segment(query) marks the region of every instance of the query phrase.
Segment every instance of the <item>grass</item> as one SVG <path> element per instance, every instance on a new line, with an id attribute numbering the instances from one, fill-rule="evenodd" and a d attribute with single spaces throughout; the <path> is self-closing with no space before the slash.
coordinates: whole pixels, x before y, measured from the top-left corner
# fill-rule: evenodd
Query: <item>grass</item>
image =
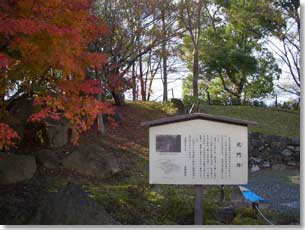
<path id="1" fill-rule="evenodd" d="M 297 110 L 280 109 L 249 106 L 232 106 L 210 105 L 201 105 L 200 111 L 208 114 L 224 116 L 257 122 L 257 125 L 249 127 L 250 132 L 257 132 L 269 135 L 277 135 L 287 137 L 300 137 L 300 112 Z M 155 102 L 136 102 L 128 101 L 126 106 L 121 110 L 127 110 L 125 113 L 133 117 L 133 120 L 144 121 L 152 120 L 174 115 L 175 109 L 171 106 L 167 106 L 163 104 Z M 136 131 L 140 131 L 140 134 L 143 138 L 143 130 L 147 133 L 146 129 L 139 126 L 141 129 Z"/>
<path id="2" fill-rule="evenodd" d="M 202 105 L 201 108 L 201 112 L 203 112 L 214 115 L 226 116 L 234 118 L 242 119 L 257 122 L 257 125 L 249 128 L 250 132 L 257 132 L 270 135 L 277 135 L 287 137 L 300 137 L 300 115 L 299 111 L 265 108 L 261 107 L 241 106 L 230 106 L 208 105 Z"/>

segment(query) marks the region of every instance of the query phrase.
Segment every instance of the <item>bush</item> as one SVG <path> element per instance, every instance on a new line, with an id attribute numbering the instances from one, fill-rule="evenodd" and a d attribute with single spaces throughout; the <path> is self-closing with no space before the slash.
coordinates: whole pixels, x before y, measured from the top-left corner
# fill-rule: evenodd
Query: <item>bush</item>
<path id="1" fill-rule="evenodd" d="M 190 197 L 182 194 L 179 191 L 170 189 L 172 190 L 168 190 L 164 196 L 164 200 L 161 204 L 160 213 L 160 215 L 165 222 L 171 222 L 174 224 L 193 224 L 193 199 L 190 199 Z"/>

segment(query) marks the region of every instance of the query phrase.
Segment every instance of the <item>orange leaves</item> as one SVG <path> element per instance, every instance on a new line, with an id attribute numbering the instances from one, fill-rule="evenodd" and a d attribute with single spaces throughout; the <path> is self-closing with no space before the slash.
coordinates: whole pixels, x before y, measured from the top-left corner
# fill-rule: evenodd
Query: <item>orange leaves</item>
<path id="1" fill-rule="evenodd" d="M 6 72 L 9 68 L 9 67 L 11 64 L 11 59 L 3 53 L 0 52 L 0 78 L 3 77 L 5 77 L 7 75 Z M 0 90 L 1 92 L 1 88 Z"/>
<path id="2" fill-rule="evenodd" d="M 126 85 L 124 81 L 124 76 L 125 72 L 121 72 L 123 73 L 111 74 L 112 75 L 108 76 L 108 80 L 107 84 L 109 89 L 113 92 L 116 92 L 123 89 Z"/>
<path id="3" fill-rule="evenodd" d="M 95 94 L 101 91 L 98 81 L 94 80 L 88 80 L 83 82 L 77 81 L 67 81 L 63 84 L 60 85 L 60 93 L 54 97 L 50 96 L 36 98 L 34 102 L 35 104 L 43 107 L 40 111 L 32 115 L 29 120 L 31 122 L 43 121 L 44 119 L 49 118 L 56 120 L 60 119 L 60 116 L 65 118 L 69 121 L 70 127 L 72 131 L 73 141 L 74 145 L 78 143 L 79 135 L 93 125 L 94 121 L 99 113 L 107 114 L 111 114 L 112 110 L 111 105 L 107 103 L 103 103 L 97 100 L 92 96 L 88 94 Z"/>
<path id="4" fill-rule="evenodd" d="M 19 137 L 17 133 L 6 124 L 4 123 L 0 123 L 0 150 L 7 150 L 9 146 L 15 146 L 15 141 L 20 138 Z"/>
<path id="5" fill-rule="evenodd" d="M 9 50 L 5 53 L 15 53 L 10 58 L 14 59 L 16 54 L 21 54 L 18 58 L 23 65 L 30 71 L 34 69 L 45 70 L 49 67 L 62 70 L 64 75 L 74 74 L 82 78 L 84 77 L 84 70 L 86 66 L 92 67 L 96 66 L 99 67 L 108 60 L 106 57 L 96 53 L 88 54 L 86 49 L 89 42 L 95 40 L 98 36 L 107 32 L 106 27 L 102 24 L 98 24 L 96 19 L 90 12 L 91 0 L 76 0 L 70 1 L 48 0 L 21 0 L 19 1 L 9 1 L 0 4 L 0 35 L 6 38 L 5 45 Z"/>
<path id="6" fill-rule="evenodd" d="M 87 94 L 97 94 L 102 92 L 101 84 L 100 81 L 96 80 L 85 80 L 84 82 L 80 84 L 80 90 L 86 93 Z"/>
<path id="7" fill-rule="evenodd" d="M 27 19 L 0 19 L 0 33 L 7 36 L 12 36 L 18 34 L 16 33 L 28 34 L 32 34 L 41 30 L 42 28 L 43 27 L 33 20 Z"/>
<path id="8" fill-rule="evenodd" d="M 87 61 L 89 67 L 93 68 L 96 67 L 98 68 L 103 65 L 107 63 L 108 56 L 97 52 L 91 52 L 93 53 L 88 53 L 85 57 L 85 61 Z"/>
<path id="9" fill-rule="evenodd" d="M 98 53 L 88 53 L 88 44 L 96 40 L 98 36 L 107 34 L 109 31 L 104 24 L 100 24 L 90 9 L 92 0 L 9 0 L 0 2 L 0 47 L 2 47 L 0 55 L 0 75 L 4 73 L 8 81 L 4 77 L 1 86 L 0 92 L 9 92 L 9 89 L 25 86 L 26 93 L 30 92 L 34 94 L 43 95 L 36 98 L 33 103 L 41 109 L 29 118 L 28 122 L 37 122 L 50 118 L 57 121 L 62 117 L 69 120 L 73 135 L 73 140 L 76 144 L 80 134 L 85 131 L 93 124 L 98 113 L 112 113 L 109 105 L 98 101 L 94 98 L 94 94 L 100 93 L 102 89 L 99 81 L 91 80 L 84 81 L 85 70 L 89 68 L 102 67 L 108 60 L 108 56 Z M 14 142 L 10 141 L 16 137 L 16 133 L 7 126 L 1 125 L 1 137 L 6 133 L 10 134 L 0 141 L 0 147 L 7 146 Z"/>
<path id="10" fill-rule="evenodd" d="M 4 68 L 8 68 L 8 65 L 9 67 L 11 61 L 10 58 L 5 55 L 6 54 L 0 53 L 0 69 Z"/>
<path id="11" fill-rule="evenodd" d="M 89 80 L 70 80 L 62 81 L 58 83 L 58 90 L 63 94 L 71 95 L 76 96 L 93 95 L 102 92 L 101 82 L 99 80 L 95 80 L 91 79 Z"/>

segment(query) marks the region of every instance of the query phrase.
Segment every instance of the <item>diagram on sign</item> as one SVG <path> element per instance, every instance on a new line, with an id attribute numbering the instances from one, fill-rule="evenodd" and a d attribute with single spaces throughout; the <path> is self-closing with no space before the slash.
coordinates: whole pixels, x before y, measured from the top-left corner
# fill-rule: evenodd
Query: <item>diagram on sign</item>
<path id="1" fill-rule="evenodd" d="M 159 163 L 159 167 L 163 172 L 163 173 L 167 175 L 169 174 L 178 172 L 180 169 L 179 165 L 175 164 L 172 160 L 168 159 L 161 159 L 157 162 Z"/>

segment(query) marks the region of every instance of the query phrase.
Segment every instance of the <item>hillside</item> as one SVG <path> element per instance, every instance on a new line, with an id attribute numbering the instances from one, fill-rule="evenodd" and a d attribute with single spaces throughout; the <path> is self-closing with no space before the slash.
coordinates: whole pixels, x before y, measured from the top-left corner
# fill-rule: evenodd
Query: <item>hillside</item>
<path id="1" fill-rule="evenodd" d="M 209 114 L 226 116 L 248 120 L 257 122 L 257 126 L 252 127 L 251 126 L 249 130 L 253 132 L 258 132 L 266 134 L 277 135 L 287 137 L 300 137 L 300 112 L 298 111 L 280 109 L 266 108 L 261 107 L 239 106 L 223 106 L 209 105 L 205 105 L 201 107 L 201 111 Z"/>
<path id="2" fill-rule="evenodd" d="M 193 186 L 153 185 L 148 184 L 148 129 L 140 126 L 140 122 L 169 116 L 174 114 L 174 108 L 157 103 L 149 102 L 127 102 L 126 106 L 115 107 L 116 114 L 113 118 L 116 122 L 106 122 L 106 134 L 101 135 L 92 130 L 81 137 L 80 146 L 41 150 L 34 153 L 29 153 L 38 159 L 37 170 L 33 178 L 16 186 L 1 188 L 0 213 L 4 224 L 10 223 L 19 224 L 31 224 L 55 222 L 64 224 L 44 210 L 48 210 L 48 204 L 43 203 L 47 194 L 54 194 L 50 199 L 61 204 L 56 199 L 67 199 L 66 195 L 70 190 L 62 195 L 55 196 L 70 184 L 76 184 L 89 193 L 91 199 L 103 207 L 112 218 L 122 224 L 193 224 L 193 203 L 195 191 Z M 209 113 L 241 118 L 256 121 L 260 124 L 251 131 L 270 133 L 268 127 L 276 126 L 272 129 L 271 134 L 285 134 L 297 137 L 299 116 L 293 112 L 269 110 L 260 108 L 205 106 L 204 111 Z M 204 193 L 204 202 L 205 224 L 264 224 L 264 220 L 259 219 L 252 209 L 245 206 L 235 210 L 234 218 L 228 222 L 216 213 L 218 209 L 230 205 L 234 188 L 230 186 L 225 186 L 225 198 L 223 203 L 219 202 L 220 191 L 218 186 L 206 186 Z M 71 215 L 69 210 L 76 209 L 82 209 L 82 201 L 76 202 L 78 196 L 71 195 L 71 206 L 67 207 L 59 205 L 60 209 L 55 210 L 57 218 L 63 215 Z M 288 221 L 278 213 L 264 210 L 264 214 L 273 221 L 282 224 L 299 221 L 293 217 Z M 103 166 L 107 170 L 109 162 L 105 164 L 105 157 L 116 163 L 119 170 L 109 174 L 102 168 L 95 168 Z M 73 161 L 72 170 L 67 169 L 67 160 L 70 156 Z M 69 216 L 71 224 L 78 223 L 75 216 Z M 87 176 L 79 172 L 90 173 L 95 170 L 95 176 Z M 293 122 L 294 130 L 292 126 L 287 121 Z M 282 179 L 289 181 L 284 175 Z M 80 198 L 86 194 L 79 194 Z M 77 189 L 71 190 L 80 193 Z M 98 175 L 104 173 L 108 176 Z"/>
<path id="3" fill-rule="evenodd" d="M 243 106 L 230 106 L 208 105 L 201 105 L 200 112 L 208 113 L 208 114 L 224 116 L 257 122 L 257 125 L 249 128 L 249 132 L 257 132 L 265 134 L 277 135 L 287 137 L 300 137 L 300 111 L 259 107 Z M 117 108 L 117 110 L 121 115 L 120 126 L 118 130 L 116 128 L 118 137 L 121 133 L 124 137 L 124 130 L 130 132 L 134 132 L 132 137 L 138 137 L 140 138 L 133 138 L 139 142 L 148 132 L 144 132 L 145 128 L 141 128 L 139 122 L 157 119 L 167 116 L 174 115 L 174 108 L 172 107 L 166 106 L 156 102 L 135 102 L 129 101 L 126 106 Z"/>

